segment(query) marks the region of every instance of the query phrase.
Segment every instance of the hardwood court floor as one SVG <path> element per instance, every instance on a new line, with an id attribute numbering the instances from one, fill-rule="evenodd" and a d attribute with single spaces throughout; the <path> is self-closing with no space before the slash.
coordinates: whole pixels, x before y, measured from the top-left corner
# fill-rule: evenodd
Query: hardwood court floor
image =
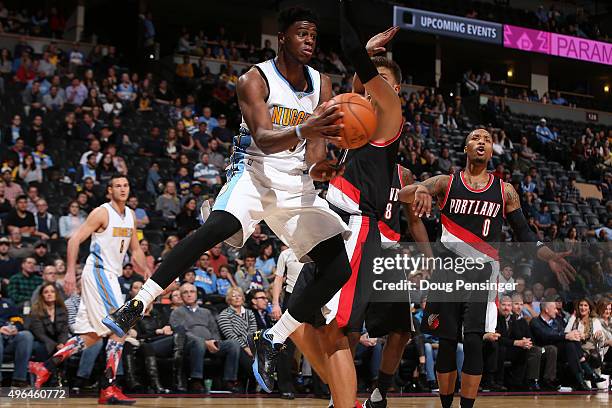
<path id="1" fill-rule="evenodd" d="M 258 408 L 273 407 L 296 408 L 326 408 L 328 403 L 320 399 L 300 398 L 290 401 L 269 397 L 235 398 L 216 397 L 198 398 L 183 397 L 167 398 L 139 398 L 134 407 L 183 407 L 187 408 L 196 407 L 253 407 Z M 612 406 L 612 394 L 601 393 L 586 395 L 549 395 L 527 396 L 480 396 L 476 403 L 475 408 L 600 408 Z M 62 400 L 40 402 L 36 401 L 11 401 L 3 397 L 0 401 L 0 407 L 13 407 L 17 406 L 34 407 L 72 407 L 93 406 L 97 405 L 97 398 L 70 398 Z M 439 399 L 435 397 L 404 397 L 389 399 L 389 408 L 440 408 Z"/>

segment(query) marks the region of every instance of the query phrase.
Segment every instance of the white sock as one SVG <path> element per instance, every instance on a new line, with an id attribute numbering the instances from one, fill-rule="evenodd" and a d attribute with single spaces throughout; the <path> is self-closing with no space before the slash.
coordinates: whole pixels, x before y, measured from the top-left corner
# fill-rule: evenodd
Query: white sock
<path id="1" fill-rule="evenodd" d="M 377 402 L 379 402 L 383 400 L 383 398 L 378 388 L 376 388 L 372 393 L 370 397 L 370 401 L 374 403 Z"/>
<path id="2" fill-rule="evenodd" d="M 328 408 L 331 407 L 333 407 L 334 406 L 333 399 L 330 395 L 330 400 L 328 404 Z"/>
<path id="3" fill-rule="evenodd" d="M 268 330 L 268 333 L 273 335 L 273 343 L 284 343 L 289 336 L 302 324 L 296 320 L 291 316 L 287 309 L 273 327 Z"/>
<path id="4" fill-rule="evenodd" d="M 144 306 L 143 310 L 147 308 L 149 304 L 151 304 L 157 297 L 163 293 L 163 289 L 154 281 L 152 279 L 148 279 L 144 284 L 140 290 L 134 298 L 143 302 Z"/>

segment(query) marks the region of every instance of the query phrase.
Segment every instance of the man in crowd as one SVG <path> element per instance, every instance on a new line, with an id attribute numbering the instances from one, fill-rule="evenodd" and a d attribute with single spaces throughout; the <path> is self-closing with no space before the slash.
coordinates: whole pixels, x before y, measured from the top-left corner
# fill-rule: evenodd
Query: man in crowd
<path id="1" fill-rule="evenodd" d="M 36 274 L 42 275 L 44 269 L 46 265 L 52 264 L 52 259 L 48 252 L 48 248 L 46 242 L 42 241 L 37 241 L 34 245 L 34 252 L 33 257 L 36 261 L 36 265 L 35 270 Z"/>
<path id="2" fill-rule="evenodd" d="M 214 165 L 209 162 L 209 154 L 205 152 L 201 154 L 201 162 L 195 165 L 194 170 L 194 178 L 200 182 L 205 184 L 209 187 L 216 185 L 221 185 L 222 182 L 219 171 Z"/>
<path id="3" fill-rule="evenodd" d="M 10 234 L 11 245 L 8 253 L 10 257 L 17 258 L 24 258 L 28 256 L 32 256 L 34 253 L 33 247 L 29 244 L 23 242 L 21 233 L 17 230 L 13 230 Z"/>
<path id="4" fill-rule="evenodd" d="M 8 199 L 12 206 L 16 205 L 15 204 L 16 198 L 24 194 L 22 187 L 18 184 L 13 182 L 12 169 L 8 167 L 4 167 L 2 170 L 2 177 L 5 183 L 5 198 Z"/>
<path id="5" fill-rule="evenodd" d="M 34 304 L 39 297 L 39 292 L 41 288 L 44 284 L 51 283 L 53 284 L 56 290 L 56 293 L 62 300 L 66 300 L 66 296 L 62 286 L 57 280 L 57 268 L 53 265 L 46 265 L 43 270 L 42 276 L 43 282 L 36 288 L 32 294 L 31 300 L 31 304 Z"/>
<path id="6" fill-rule="evenodd" d="M 185 283 L 179 287 L 184 306 L 177 308 L 171 313 L 169 322 L 174 332 L 185 331 L 187 338 L 186 349 L 189 355 L 191 371 L 191 390 L 200 394 L 204 389 L 202 384 L 204 359 L 207 352 L 226 358 L 224 362 L 223 380 L 227 383 L 234 383 L 237 379 L 240 351 L 240 344 L 234 340 L 222 340 L 215 318 L 209 310 L 197 306 L 197 294 L 196 287 L 189 283 Z"/>
<path id="7" fill-rule="evenodd" d="M 34 215 L 27 210 L 27 196 L 21 194 L 16 200 L 15 207 L 8 215 L 4 223 L 7 227 L 9 233 L 16 231 L 20 232 L 22 235 L 31 236 L 36 232 L 36 225 Z"/>
<path id="8" fill-rule="evenodd" d="M 212 248 L 209 252 L 210 257 L 209 259 L 209 263 L 212 268 L 217 276 L 219 275 L 219 270 L 221 266 L 229 263 L 228 259 L 222 252 L 222 245 L 224 244 L 219 243 Z"/>
<path id="9" fill-rule="evenodd" d="M 121 292 L 125 295 L 127 295 L 133 283 L 137 281 L 143 282 L 143 277 L 136 273 L 135 275 L 133 265 L 130 263 L 128 263 L 123 266 L 123 273 L 121 277 L 119 277 L 119 283 L 121 287 Z"/>
<path id="10" fill-rule="evenodd" d="M 547 126 L 546 119 L 542 118 L 539 123 L 536 127 L 536 136 L 540 143 L 543 145 L 556 141 L 558 136 L 551 131 Z"/>
<path id="11" fill-rule="evenodd" d="M 10 240 L 6 237 L 1 237 L 0 240 L 0 286 L 4 292 L 9 283 L 9 278 L 20 272 L 20 263 L 18 259 L 10 256 L 9 255 Z"/>
<path id="12" fill-rule="evenodd" d="M 273 326 L 273 323 L 270 315 L 269 315 L 267 310 L 268 306 L 268 298 L 265 291 L 261 290 L 253 290 L 250 294 L 252 309 L 254 313 L 256 319 L 257 325 L 257 330 L 264 330 Z"/>
<path id="13" fill-rule="evenodd" d="M 4 363 L 6 357 L 14 362 L 14 367 L 12 375 L 12 387 L 28 387 L 28 363 L 31 357 L 34 340 L 33 336 L 29 331 L 25 330 L 23 325 L 24 320 L 19 310 L 10 299 L 0 298 L 0 364 Z M 2 379 L 2 371 L 0 371 L 0 383 Z"/>
<path id="14" fill-rule="evenodd" d="M 25 257 L 21 263 L 21 272 L 11 277 L 8 288 L 8 295 L 10 299 L 14 301 L 17 306 L 22 306 L 24 302 L 29 301 L 35 289 L 42 283 L 42 279 L 40 275 L 36 274 L 35 270 L 36 264 L 36 260 L 32 257 Z"/>

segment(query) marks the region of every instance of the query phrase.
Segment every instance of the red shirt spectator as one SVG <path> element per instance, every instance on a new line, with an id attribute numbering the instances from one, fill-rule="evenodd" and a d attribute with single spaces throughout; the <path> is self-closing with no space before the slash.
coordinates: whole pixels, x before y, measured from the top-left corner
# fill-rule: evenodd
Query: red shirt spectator
<path id="1" fill-rule="evenodd" d="M 221 253 L 222 244 L 218 244 L 210 250 L 209 253 L 210 254 L 209 265 L 213 268 L 216 275 L 219 276 L 219 271 L 221 266 L 229 263 L 227 257 Z"/>

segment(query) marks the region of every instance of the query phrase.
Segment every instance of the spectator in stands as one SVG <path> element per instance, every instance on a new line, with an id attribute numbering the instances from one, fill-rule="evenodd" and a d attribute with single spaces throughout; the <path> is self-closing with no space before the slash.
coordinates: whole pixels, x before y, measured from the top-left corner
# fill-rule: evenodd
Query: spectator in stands
<path id="1" fill-rule="evenodd" d="M 442 126 L 449 130 L 454 130 L 458 128 L 457 122 L 456 122 L 453 108 L 452 106 L 448 106 L 445 112 L 441 114 L 439 119 Z"/>
<path id="2" fill-rule="evenodd" d="M 168 87 L 167 81 L 162 79 L 159 83 L 158 87 L 155 93 L 155 102 L 159 104 L 166 105 L 170 104 L 174 101 L 175 97 L 174 93 Z"/>
<path id="3" fill-rule="evenodd" d="M 100 129 L 98 123 L 94 119 L 92 112 L 85 112 L 83 115 L 83 120 L 79 123 L 78 128 L 78 132 L 77 137 L 81 140 L 93 141 L 97 136 Z M 90 150 L 93 151 L 93 150 L 90 144 Z M 98 148 L 98 153 L 100 150 Z M 81 161 L 83 158 L 81 156 Z"/>
<path id="4" fill-rule="evenodd" d="M 565 333 L 569 333 L 576 330 L 580 333 L 580 344 L 582 351 L 585 356 L 590 356 L 597 353 L 596 361 L 589 362 L 584 357 L 580 359 L 580 365 L 586 379 L 596 383 L 604 381 L 594 370 L 600 368 L 601 362 L 600 347 L 603 343 L 604 339 L 604 334 L 602 328 L 601 321 L 595 317 L 595 309 L 590 300 L 583 298 L 576 302 L 574 307 L 575 313 L 570 318 L 565 328 Z"/>
<path id="5" fill-rule="evenodd" d="M 35 273 L 36 261 L 33 257 L 29 256 L 23 259 L 21 263 L 21 272 L 11 277 L 8 288 L 8 297 L 13 300 L 17 306 L 21 306 L 24 302 L 29 301 L 34 291 L 42 282 L 41 276 Z"/>
<path id="6" fill-rule="evenodd" d="M 218 121 L 217 118 L 213 117 L 211 108 L 209 106 L 205 106 L 202 111 L 202 116 L 199 117 L 199 122 L 206 122 L 207 124 L 208 130 L 211 134 L 218 125 Z"/>
<path id="7" fill-rule="evenodd" d="M 26 129 L 23 125 L 21 115 L 15 114 L 11 120 L 11 124 L 4 128 L 4 130 L 2 133 L 2 143 L 8 146 L 14 145 L 16 141 L 20 138 L 26 138 Z"/>
<path id="8" fill-rule="evenodd" d="M 225 296 L 230 288 L 234 287 L 238 287 L 238 286 L 230 269 L 229 265 L 225 264 L 219 267 L 219 271 L 218 276 L 216 282 L 217 291 L 220 296 Z"/>
<path id="9" fill-rule="evenodd" d="M 22 187 L 18 184 L 13 182 L 12 168 L 8 167 L 4 167 L 2 170 L 2 176 L 5 185 L 4 190 L 4 197 L 9 200 L 10 204 L 14 207 L 16 199 L 24 194 Z"/>
<path id="10" fill-rule="evenodd" d="M 12 375 L 12 386 L 22 388 L 28 386 L 28 364 L 32 353 L 34 338 L 30 331 L 24 330 L 24 318 L 20 311 L 20 308 L 15 306 L 11 299 L 0 298 L 0 338 L 0 363 L 4 363 L 6 357 L 11 356 L 10 360 L 14 361 L 14 367 Z M 0 382 L 2 379 L 2 371 L 0 371 Z"/>
<path id="11" fill-rule="evenodd" d="M 222 114 L 218 116 L 218 125 L 214 128 L 212 132 L 212 136 L 218 140 L 226 149 L 231 145 L 234 136 L 234 132 L 226 127 L 227 125 L 227 119 L 226 115 Z"/>
<path id="12" fill-rule="evenodd" d="M 82 110 L 85 111 L 92 111 L 94 107 L 97 107 L 102 108 L 102 103 L 101 103 L 99 98 L 97 89 L 93 87 L 89 89 L 87 98 L 84 101 L 82 105 Z"/>
<path id="13" fill-rule="evenodd" d="M 21 195 L 16 200 L 15 208 L 9 213 L 3 223 L 7 226 L 7 231 L 10 233 L 15 230 L 19 231 L 23 235 L 30 236 L 35 235 L 36 231 L 35 225 L 34 215 L 27 210 L 27 196 Z"/>
<path id="14" fill-rule="evenodd" d="M 532 193 L 537 194 L 538 192 L 537 186 L 535 182 L 532 179 L 531 175 L 527 174 L 523 179 L 523 180 L 520 185 L 521 193 Z"/>
<path id="15" fill-rule="evenodd" d="M 240 288 L 231 288 L 226 295 L 226 304 L 229 306 L 218 315 L 217 320 L 221 333 L 226 340 L 232 340 L 238 342 L 243 351 L 249 358 L 247 361 L 252 360 L 252 352 L 248 346 L 247 337 L 256 332 L 258 328 L 255 316 L 252 310 L 244 307 L 245 301 L 245 296 L 243 292 Z M 245 364 L 248 368 L 249 363 Z"/>
<path id="16" fill-rule="evenodd" d="M 549 211 L 549 205 L 542 201 L 541 206 L 541 210 L 537 213 L 536 218 L 536 224 L 540 229 L 547 230 L 551 227 L 552 223 L 552 217 Z"/>
<path id="17" fill-rule="evenodd" d="M 171 181 L 167 181 L 164 189 L 164 193 L 157 198 L 155 207 L 156 211 L 161 211 L 164 218 L 173 222 L 180 211 L 180 201 L 177 195 L 177 191 L 175 182 Z"/>
<path id="18" fill-rule="evenodd" d="M 150 253 L 150 245 L 148 240 L 143 238 L 138 242 L 145 256 L 146 263 L 150 271 L 155 271 L 155 260 L 154 256 Z M 134 266 L 134 271 L 141 276 L 146 277 L 144 272 L 137 264 L 133 264 Z"/>
<path id="19" fill-rule="evenodd" d="M 69 68 L 71 73 L 76 73 L 77 69 L 83 65 L 85 58 L 84 54 L 79 50 L 79 45 L 76 41 L 73 45 L 72 49 L 69 53 Z"/>
<path id="20" fill-rule="evenodd" d="M 43 106 L 43 95 L 40 90 L 40 82 L 35 80 L 32 84 L 31 88 L 26 87 L 22 93 L 22 102 L 24 106 L 24 112 L 26 116 L 30 116 L 30 113 L 36 114 L 40 113 Z"/>
<path id="21" fill-rule="evenodd" d="M 139 151 L 140 155 L 148 157 L 161 157 L 163 153 L 164 149 L 164 145 L 160 138 L 160 129 L 155 126 L 150 129 L 149 138 L 146 139 L 143 144 Z"/>
<path id="22" fill-rule="evenodd" d="M 67 215 L 61 216 L 59 220 L 59 233 L 61 238 L 69 239 L 72 235 L 85 221 L 85 217 L 81 214 L 80 209 L 79 203 L 75 200 L 69 203 L 68 208 Z"/>
<path id="23" fill-rule="evenodd" d="M 146 191 L 152 195 L 156 197 L 161 189 L 161 177 L 159 174 L 159 164 L 156 162 L 152 162 L 150 168 L 148 169 L 146 181 Z"/>
<path id="24" fill-rule="evenodd" d="M 37 63 L 32 61 L 28 54 L 24 54 L 26 55 L 22 55 L 20 63 L 15 75 L 14 80 L 19 83 L 26 84 L 32 81 L 36 78 L 36 68 Z"/>
<path id="25" fill-rule="evenodd" d="M 537 154 L 529 147 L 527 137 L 523 136 L 520 140 L 520 145 L 518 151 L 519 149 L 520 158 L 528 162 L 528 164 L 537 159 Z"/>
<path id="26" fill-rule="evenodd" d="M 530 328 L 535 340 L 535 344 L 541 347 L 550 346 L 554 346 L 561 358 L 568 364 L 569 370 L 577 383 L 577 389 L 583 391 L 589 391 L 590 389 L 585 382 L 585 379 L 580 366 L 580 360 L 582 353 L 580 345 L 580 332 L 576 329 L 565 334 L 564 329 L 555 318 L 557 315 L 557 310 L 554 302 L 544 301 L 541 305 L 541 314 L 530 322 Z M 556 377 L 556 366 L 555 368 L 555 379 Z M 553 350 L 550 347 L 547 351 Z"/>
<path id="27" fill-rule="evenodd" d="M 195 198 L 188 198 L 185 202 L 183 206 L 181 211 L 176 218 L 176 224 L 178 231 L 179 238 L 183 238 L 191 232 L 198 228 L 200 224 L 197 217 L 198 217 Z"/>
<path id="28" fill-rule="evenodd" d="M 276 268 L 276 262 L 274 256 L 273 247 L 271 243 L 265 243 L 260 247 L 259 255 L 256 260 L 255 268 L 262 272 L 263 276 L 270 281 L 274 279 L 274 275 Z"/>
<path id="29" fill-rule="evenodd" d="M 37 167 L 33 156 L 29 153 L 27 153 L 18 168 L 18 177 L 22 180 L 24 184 L 37 183 L 42 183 L 43 179 L 42 169 L 39 167 Z"/>
<path id="30" fill-rule="evenodd" d="M 36 341 L 41 344 L 42 352 L 37 353 L 37 359 L 44 361 L 57 351 L 64 347 L 64 345 L 70 336 L 67 313 L 62 297 L 58 294 L 56 286 L 52 283 L 44 283 L 35 291 L 36 299 L 32 303 L 30 329 Z"/>
<path id="31" fill-rule="evenodd" d="M 96 169 L 96 175 L 98 183 L 103 186 L 107 184 L 107 183 L 117 171 L 114 165 L 113 160 L 113 156 L 109 153 L 105 153 L 102 159 L 99 163 Z M 93 181 L 90 177 L 85 180 L 89 179 Z"/>
<path id="32" fill-rule="evenodd" d="M 36 273 L 42 275 L 44 267 L 51 264 L 52 260 L 48 252 L 48 248 L 46 242 L 42 241 L 37 241 L 34 245 L 34 252 L 33 256 L 36 261 Z"/>
<path id="33" fill-rule="evenodd" d="M 194 271 L 196 279 L 195 283 L 196 287 L 200 288 L 204 291 L 206 295 L 211 295 L 217 293 L 217 289 L 216 284 L 217 278 L 213 268 L 210 266 L 208 253 L 205 253 L 200 256 L 198 263 L 198 267 Z"/>
<path id="34" fill-rule="evenodd" d="M 194 178 L 208 186 L 209 188 L 216 185 L 221 185 L 222 182 L 219 171 L 214 165 L 209 162 L 209 154 L 205 152 L 201 154 L 201 161 L 194 168 Z"/>
<path id="35" fill-rule="evenodd" d="M 175 235 L 171 235 L 166 238 L 166 240 L 164 246 L 164 248 L 161 254 L 161 258 L 164 258 L 166 254 L 170 252 L 176 245 L 179 241 L 178 237 Z"/>
<path id="36" fill-rule="evenodd" d="M 222 249 L 222 244 L 220 243 L 211 248 L 209 252 L 210 257 L 209 262 L 211 266 L 214 270 L 218 277 L 220 271 L 220 267 L 228 263 L 228 258 L 223 254 Z"/>
<path id="37" fill-rule="evenodd" d="M 80 108 L 83 103 L 87 97 L 88 91 L 85 85 L 81 83 L 80 79 L 74 77 L 71 82 L 71 85 L 65 89 L 66 99 L 66 103 L 70 105 L 74 108 Z"/>
<path id="38" fill-rule="evenodd" d="M 552 104 L 559 105 L 564 105 L 564 106 L 568 105 L 568 101 L 564 98 L 562 97 L 560 92 L 558 91 L 556 91 L 556 96 L 551 101 Z"/>
<path id="39" fill-rule="evenodd" d="M 437 166 L 438 170 L 444 174 L 450 174 L 450 170 L 453 164 L 450 158 L 450 153 L 448 147 L 444 146 L 441 151 L 440 157 L 438 158 L 437 159 Z"/>
<path id="40" fill-rule="evenodd" d="M 235 279 L 238 286 L 242 289 L 244 293 L 248 293 L 252 290 L 258 289 L 259 290 L 268 290 L 270 285 L 268 280 L 263 276 L 262 272 L 255 267 L 256 257 L 248 253 L 244 260 L 244 265 L 237 270 L 235 274 Z"/>
<path id="41" fill-rule="evenodd" d="M 95 139 L 91 139 L 89 146 L 89 150 L 82 154 L 79 162 L 82 166 L 88 162 L 88 156 L 92 153 L 95 157 L 95 166 L 101 161 L 103 157 L 103 153 L 101 152 L 102 148 L 101 144 L 99 140 L 94 138 Z"/>
<path id="42" fill-rule="evenodd" d="M 603 226 L 594 230 L 592 235 L 594 235 L 596 239 L 600 242 L 607 242 L 611 240 L 612 240 L 612 217 L 610 217 L 606 220 L 606 224 Z"/>
<path id="43" fill-rule="evenodd" d="M 209 162 L 215 166 L 220 170 L 223 170 L 225 167 L 225 157 L 220 151 L 219 142 L 215 139 L 211 139 L 209 142 L 209 152 L 208 150 L 209 158 Z"/>
<path id="44" fill-rule="evenodd" d="M 580 200 L 580 190 L 576 186 L 576 182 L 575 178 L 570 178 L 569 183 L 565 188 L 562 193 L 563 202 L 578 204 Z"/>
<path id="45" fill-rule="evenodd" d="M 9 252 L 9 256 L 16 258 L 24 258 L 28 256 L 32 256 L 34 252 L 31 245 L 22 241 L 22 236 L 20 232 L 16 229 L 10 233 L 11 245 Z"/>
<path id="46" fill-rule="evenodd" d="M 38 300 L 42 287 L 48 284 L 53 284 L 56 290 L 56 294 L 62 301 L 66 299 L 66 296 L 63 287 L 58 280 L 58 273 L 57 269 L 54 265 L 47 263 L 49 264 L 43 265 L 42 275 L 43 281 L 33 292 L 30 301 L 32 305 Z"/>
<path id="47" fill-rule="evenodd" d="M 83 182 L 85 179 L 90 178 L 96 182 L 97 182 L 97 172 L 96 153 L 89 153 L 87 156 L 86 163 L 79 165 L 77 173 L 75 182 L 79 184 Z"/>
<path id="48" fill-rule="evenodd" d="M 167 131 L 166 139 L 164 147 L 164 152 L 163 150 L 164 155 L 172 159 L 172 160 L 176 160 L 181 150 L 181 145 L 177 137 L 176 129 L 170 127 Z"/>
<path id="49" fill-rule="evenodd" d="M 230 385 L 230 389 L 235 387 L 237 376 L 240 352 L 240 344 L 235 340 L 222 340 L 217 323 L 209 310 L 197 306 L 197 292 L 195 286 L 189 283 L 181 285 L 180 291 L 184 306 L 176 308 L 170 315 L 170 325 L 175 332 L 185 330 L 187 338 L 186 348 L 189 355 L 191 371 L 190 375 L 192 391 L 200 393 L 204 390 L 202 383 L 204 357 L 207 352 L 224 357 L 224 367 L 223 380 Z"/>
<path id="50" fill-rule="evenodd" d="M 201 152 L 207 152 L 210 135 L 208 132 L 208 124 L 204 121 L 198 121 L 198 130 L 194 133 L 193 137 L 195 144 L 196 148 Z"/>
<path id="51" fill-rule="evenodd" d="M 35 149 L 32 153 L 35 163 L 36 167 L 40 168 L 44 171 L 54 166 L 53 160 L 49 155 L 45 153 L 45 143 L 41 140 L 35 144 Z"/>
<path id="52" fill-rule="evenodd" d="M 144 282 L 140 281 L 134 281 L 130 286 L 129 290 L 125 297 L 126 300 L 129 300 L 135 298 L 135 297 L 142 287 Z"/>
<path id="53" fill-rule="evenodd" d="M 10 202 L 9 201 L 5 196 L 5 191 L 6 185 L 4 181 L 5 180 L 0 179 L 0 223 L 1 223 L 5 220 L 8 213 L 12 211 L 13 207 L 12 207 Z"/>
<path id="54" fill-rule="evenodd" d="M 121 290 L 124 295 L 127 295 L 130 290 L 133 283 L 138 281 L 139 282 L 143 282 L 143 277 L 138 274 L 135 274 L 133 265 L 130 263 L 128 263 L 123 266 L 123 271 L 122 276 L 119 277 L 119 283 L 121 287 Z"/>
<path id="55" fill-rule="evenodd" d="M 150 221 L 148 215 L 144 209 L 139 207 L 138 197 L 132 195 L 128 200 L 127 204 L 129 208 L 130 208 L 134 211 L 136 219 L 136 225 L 137 229 L 144 229 L 148 225 Z"/>
<path id="56" fill-rule="evenodd" d="M 544 145 L 553 142 L 557 141 L 558 136 L 550 130 L 547 126 L 546 119 L 542 118 L 539 123 L 536 127 L 536 136 L 539 141 Z"/>
<path id="57" fill-rule="evenodd" d="M 129 74 L 123 73 L 121 76 L 121 82 L 117 85 L 116 89 L 116 93 L 117 97 L 121 100 L 123 104 L 130 105 L 136 100 L 137 94 L 134 88 L 134 84 L 130 80 Z"/>
<path id="58" fill-rule="evenodd" d="M 273 323 L 272 319 L 268 312 L 268 298 L 265 291 L 261 290 L 255 290 L 250 293 L 251 303 L 251 308 L 253 311 L 257 325 L 257 330 L 264 330 L 268 328 L 272 327 Z"/>
<path id="59" fill-rule="evenodd" d="M 601 349 L 601 356 L 605 361 L 609 361 L 608 353 L 612 344 L 612 302 L 608 299 L 601 299 L 597 302 L 596 311 L 596 315 L 599 316 L 599 320 L 602 328 L 603 339 Z M 612 286 L 612 282 L 610 282 L 609 286 Z M 608 276 L 612 277 L 612 273 Z"/>
<path id="60" fill-rule="evenodd" d="M 19 259 L 9 256 L 10 241 L 8 237 L 0 237 L 0 286 L 4 292 L 9 283 L 9 279 L 20 271 L 20 264 Z"/>
<path id="61" fill-rule="evenodd" d="M 33 119 L 25 139 L 26 144 L 30 147 L 34 147 L 38 142 L 42 142 L 46 141 L 49 137 L 49 131 L 44 127 L 43 123 L 43 119 L 41 115 L 36 114 Z"/>

